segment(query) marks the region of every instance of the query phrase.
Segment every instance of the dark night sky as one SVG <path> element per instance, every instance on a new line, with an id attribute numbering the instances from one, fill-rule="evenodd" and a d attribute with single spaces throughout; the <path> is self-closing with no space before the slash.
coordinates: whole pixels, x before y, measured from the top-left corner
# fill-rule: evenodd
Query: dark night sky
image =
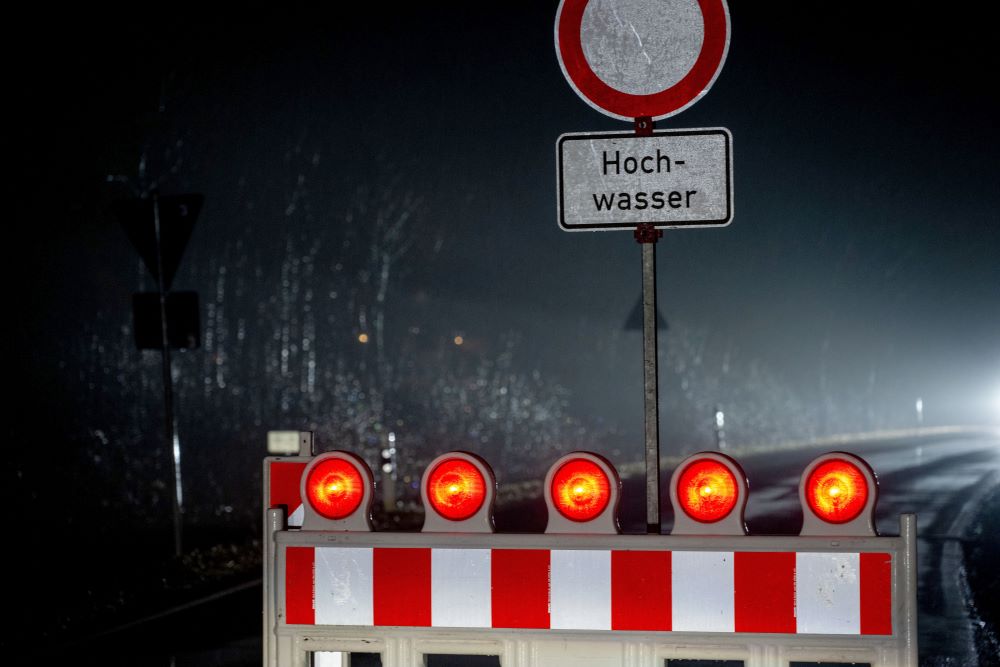
<path id="1" fill-rule="evenodd" d="M 79 409 L 65 375 L 75 362 L 67 342 L 98 319 L 127 320 L 128 295 L 138 287 L 135 257 L 106 207 L 121 192 L 103 182 L 108 173 L 134 174 L 142 147 L 151 147 L 150 170 L 163 170 L 163 149 L 181 139 L 183 164 L 162 190 L 205 192 L 207 202 L 178 279 L 178 287 L 205 289 L 192 283 L 226 239 L 243 233 L 263 256 L 290 235 L 309 235 L 329 223 L 318 210 L 312 218 L 246 217 L 246 200 L 260 201 L 259 210 L 281 210 L 300 170 L 312 195 L 341 211 L 354 184 L 394 179 L 424 196 L 426 224 L 395 288 L 398 318 L 433 317 L 485 346 L 508 329 L 527 339 L 520 363 L 544 369 L 572 391 L 576 407 L 637 427 L 640 411 L 640 341 L 620 328 L 639 293 L 638 248 L 627 233 L 567 234 L 555 222 L 554 144 L 559 133 L 622 129 L 578 100 L 559 72 L 551 41 L 555 2 L 503 3 L 493 11 L 469 2 L 401 10 L 378 8 L 321 18 L 305 14 L 251 25 L 223 22 L 193 27 L 179 18 L 128 27 L 31 24 L 5 44 L 7 202 L 14 202 L 4 263 L 8 289 L 8 334 L 24 381 L 10 435 L 22 438 L 41 415 Z M 1000 232 L 998 224 L 996 54 L 986 18 L 903 3 L 732 3 L 732 43 L 725 67 L 710 94 L 660 127 L 726 126 L 734 136 L 736 218 L 729 229 L 668 231 L 659 249 L 661 307 L 674 331 L 707 331 L 710 355 L 722 349 L 761 366 L 807 402 L 823 400 L 818 377 L 824 371 L 840 396 L 862 392 L 875 374 L 889 404 L 924 397 L 932 422 L 984 421 L 1000 395 Z"/>

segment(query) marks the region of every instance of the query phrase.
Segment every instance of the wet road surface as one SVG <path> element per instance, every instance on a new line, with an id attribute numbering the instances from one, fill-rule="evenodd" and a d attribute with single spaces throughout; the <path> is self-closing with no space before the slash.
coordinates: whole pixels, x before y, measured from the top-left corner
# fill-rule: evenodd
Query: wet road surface
<path id="1" fill-rule="evenodd" d="M 898 515 L 907 511 L 918 514 L 919 610 L 920 661 L 922 665 L 996 665 L 995 633 L 991 636 L 972 603 L 976 592 L 969 589 L 963 545 L 975 539 L 998 540 L 1000 536 L 975 536 L 968 533 L 979 513 L 1000 511 L 1000 507 L 982 505 L 1000 483 L 1000 433 L 981 432 L 952 435 L 935 435 L 853 443 L 835 447 L 734 454 L 745 469 L 751 486 L 746 518 L 751 534 L 796 534 L 802 521 L 796 487 L 802 470 L 813 457 L 835 448 L 864 456 L 880 480 L 876 519 L 879 534 L 899 534 Z M 140 652 L 143 664 L 224 667 L 260 664 L 260 587 L 250 587 L 187 610 L 131 629 L 123 636 L 79 647 L 83 652 L 106 651 L 105 664 L 132 664 Z M 536 531 L 544 527 L 544 506 L 539 499 L 497 508 L 497 525 L 500 530 Z M 622 525 L 629 532 L 638 532 L 644 525 L 643 479 L 630 477 L 623 482 Z M 673 519 L 669 507 L 664 507 L 664 523 L 668 528 Z M 662 480 L 665 488 L 672 470 L 667 469 Z"/>

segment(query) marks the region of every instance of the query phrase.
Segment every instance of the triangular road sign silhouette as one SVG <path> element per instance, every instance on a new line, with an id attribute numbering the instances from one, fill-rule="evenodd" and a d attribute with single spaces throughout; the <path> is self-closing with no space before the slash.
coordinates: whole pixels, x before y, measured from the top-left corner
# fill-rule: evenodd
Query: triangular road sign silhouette
<path id="1" fill-rule="evenodd" d="M 161 238 L 161 253 L 164 270 L 164 288 L 169 291 L 196 220 L 204 201 L 204 196 L 199 193 L 158 197 Z M 116 202 L 114 209 L 129 239 L 138 251 L 144 263 L 155 279 L 158 279 L 153 201 L 152 197 Z"/>
<path id="2" fill-rule="evenodd" d="M 625 321 L 624 330 L 637 330 L 641 331 L 643 328 L 643 309 L 642 296 L 641 293 L 634 307 Z M 668 325 L 657 304 L 656 315 L 656 325 L 658 330 L 663 331 L 668 330 Z"/>

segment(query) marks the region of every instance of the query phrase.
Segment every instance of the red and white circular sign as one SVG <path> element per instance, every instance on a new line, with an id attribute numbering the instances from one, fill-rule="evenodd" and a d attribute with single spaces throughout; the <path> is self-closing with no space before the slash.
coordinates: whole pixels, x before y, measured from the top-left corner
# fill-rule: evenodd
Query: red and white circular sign
<path id="1" fill-rule="evenodd" d="M 556 16 L 555 31 L 556 52 L 562 70 L 571 86 L 584 101 L 605 115 L 624 120 L 647 117 L 655 120 L 673 116 L 695 103 L 709 90 L 725 62 L 730 38 L 729 15 L 726 0 L 561 0 Z"/>

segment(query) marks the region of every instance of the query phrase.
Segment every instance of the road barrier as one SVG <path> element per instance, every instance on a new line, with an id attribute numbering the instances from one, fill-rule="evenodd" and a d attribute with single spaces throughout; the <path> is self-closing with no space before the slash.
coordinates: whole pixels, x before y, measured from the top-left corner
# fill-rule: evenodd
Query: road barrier
<path id="1" fill-rule="evenodd" d="M 874 475 L 862 460 L 839 451 L 818 457 L 805 468 L 798 489 L 805 519 L 800 536 L 747 536 L 743 516 L 748 487 L 742 470 L 732 458 L 716 453 L 695 454 L 677 466 L 669 487 L 677 518 L 671 535 L 620 535 L 616 519 L 620 482 L 614 467 L 597 455 L 579 452 L 562 457 L 550 470 L 543 485 L 550 518 L 545 534 L 496 534 L 491 515 L 497 487 L 487 463 L 462 451 L 441 455 L 428 466 L 420 486 L 427 514 L 423 532 L 372 532 L 370 518 L 374 477 L 362 460 L 344 451 L 318 455 L 265 459 L 264 664 L 268 667 L 307 667 L 320 653 L 378 653 L 384 667 L 418 667 L 429 654 L 494 655 L 504 667 L 661 666 L 671 659 L 734 660 L 750 666 L 786 665 L 797 661 L 916 666 L 916 518 L 902 515 L 899 536 L 877 536 L 871 522 L 878 493 Z"/>

